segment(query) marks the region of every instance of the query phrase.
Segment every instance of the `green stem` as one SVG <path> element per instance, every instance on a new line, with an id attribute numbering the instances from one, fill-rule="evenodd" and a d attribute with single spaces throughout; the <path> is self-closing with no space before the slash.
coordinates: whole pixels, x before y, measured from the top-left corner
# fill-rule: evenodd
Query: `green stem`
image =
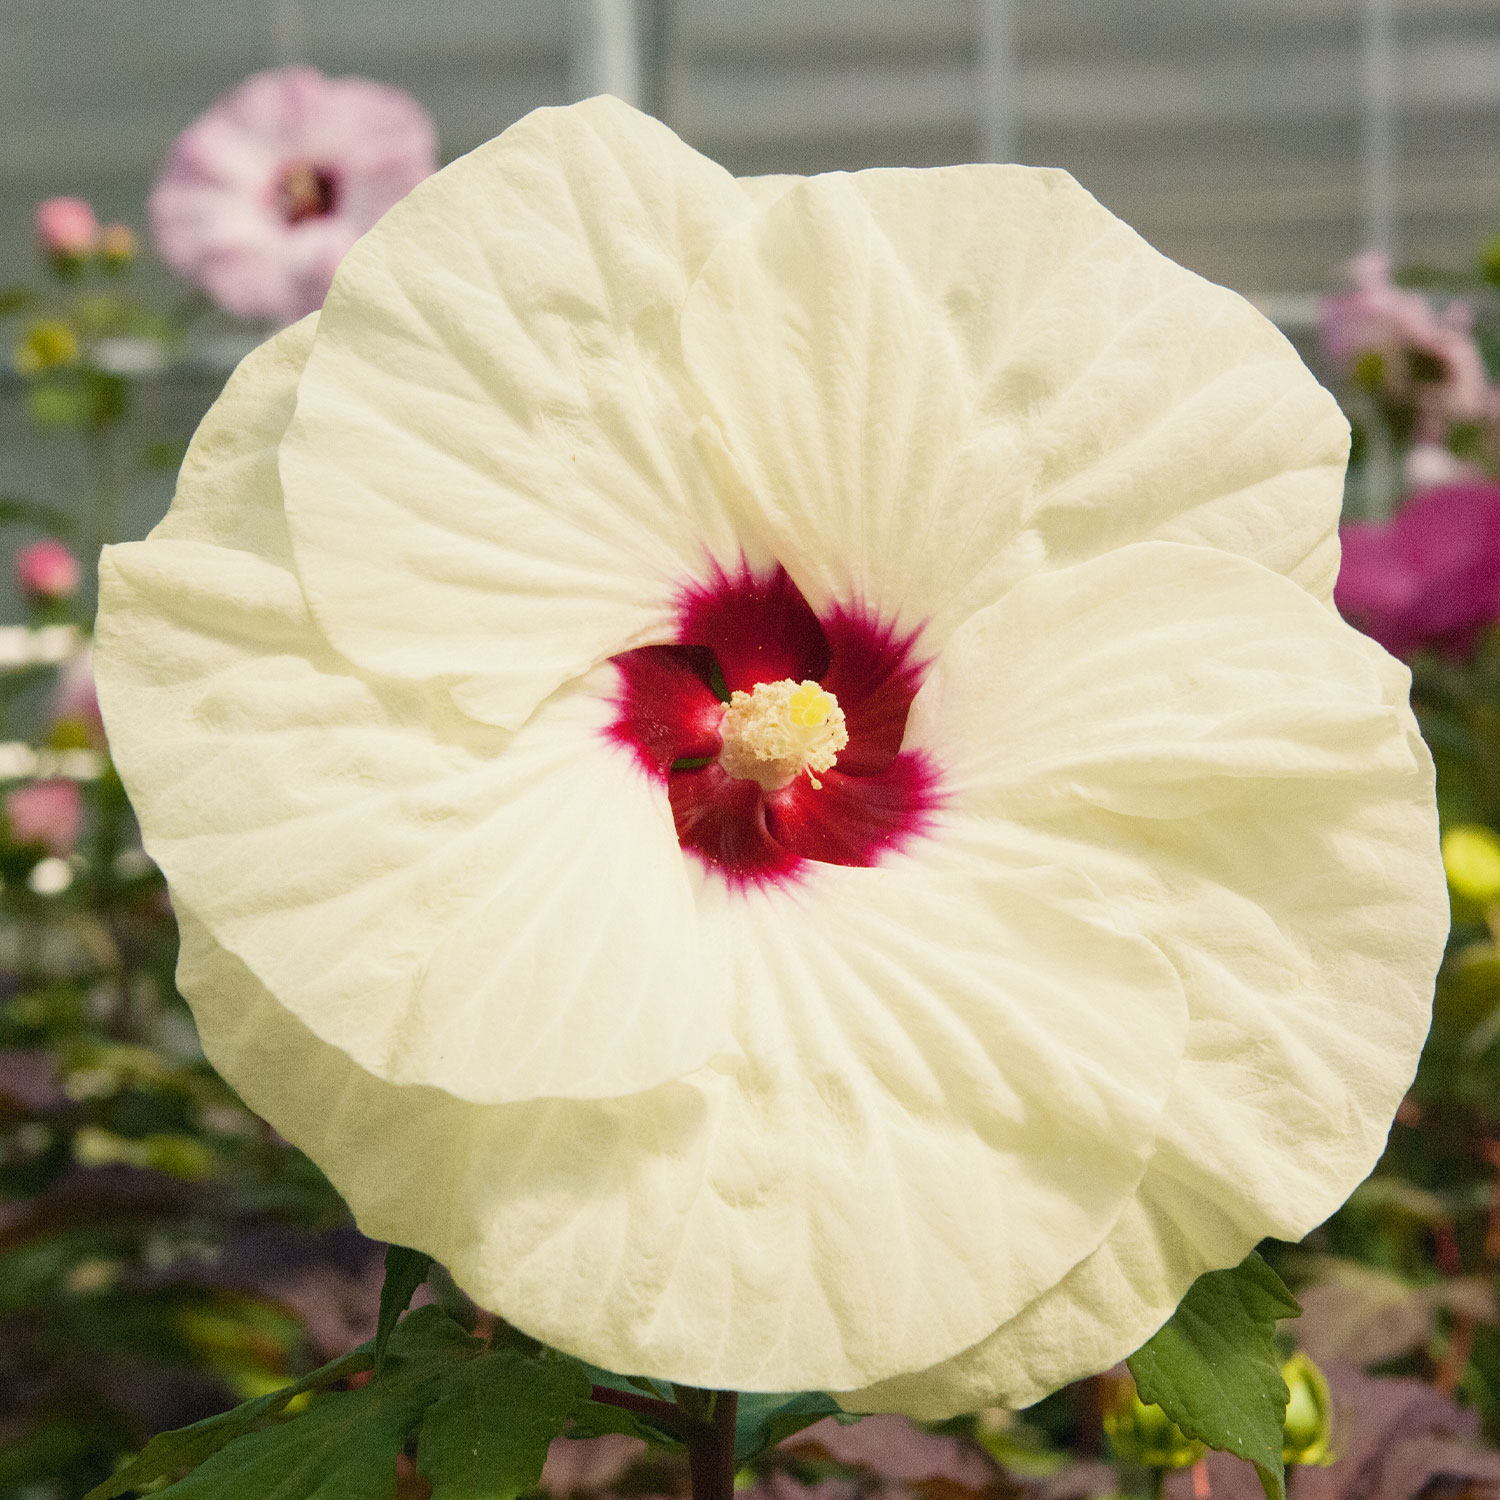
<path id="1" fill-rule="evenodd" d="M 97 565 L 99 551 L 118 538 L 120 502 L 120 488 L 111 433 L 103 426 L 94 426 L 86 429 L 84 435 L 85 452 L 92 496 L 92 503 L 87 540 L 89 551 L 87 561 Z"/>

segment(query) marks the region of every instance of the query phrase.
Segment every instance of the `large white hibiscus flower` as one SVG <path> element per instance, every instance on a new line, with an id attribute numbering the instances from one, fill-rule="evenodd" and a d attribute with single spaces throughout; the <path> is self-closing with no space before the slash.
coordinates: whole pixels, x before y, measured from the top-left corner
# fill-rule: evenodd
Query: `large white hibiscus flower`
<path id="1" fill-rule="evenodd" d="M 194 441 L 172 511 L 148 540 L 105 555 L 97 671 L 115 753 L 183 921 L 182 979 L 211 1059 L 348 1197 L 365 1231 L 434 1253 L 475 1298 L 541 1339 L 609 1367 L 709 1387 L 839 1390 L 848 1403 L 933 1413 L 1033 1397 L 1136 1348 L 1204 1269 L 1236 1263 L 1262 1235 L 1301 1236 L 1371 1168 L 1416 1060 L 1446 917 L 1428 761 L 1407 708 L 1405 670 L 1339 620 L 1330 603 L 1346 425 L 1282 338 L 1243 301 L 1164 260 L 1060 172 L 988 166 L 739 183 L 650 120 L 609 99 L 537 113 L 419 187 L 347 256 L 322 314 L 277 337 L 243 364 Z"/>

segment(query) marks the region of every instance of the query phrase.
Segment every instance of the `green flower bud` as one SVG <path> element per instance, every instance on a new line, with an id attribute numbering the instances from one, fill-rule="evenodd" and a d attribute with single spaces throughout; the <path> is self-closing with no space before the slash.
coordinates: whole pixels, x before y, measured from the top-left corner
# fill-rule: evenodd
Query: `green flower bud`
<path id="1" fill-rule="evenodd" d="M 1204 1443 L 1186 1437 L 1159 1406 L 1141 1401 L 1132 1380 L 1114 1382 L 1103 1412 L 1103 1425 L 1113 1451 L 1120 1461 L 1153 1468 L 1182 1468 L 1194 1464 L 1205 1452 Z"/>
<path id="2" fill-rule="evenodd" d="M 103 227 L 99 234 L 98 251 L 101 262 L 106 270 L 119 271 L 129 266 L 137 254 L 137 239 L 133 230 L 124 224 L 112 223 Z"/>
<path id="3" fill-rule="evenodd" d="M 79 356 L 78 339 L 68 323 L 56 319 L 38 321 L 30 326 L 15 353 L 15 367 L 21 374 L 31 374 L 46 370 L 66 367 L 76 363 Z"/>
<path id="4" fill-rule="evenodd" d="M 1287 1463 L 1325 1466 L 1332 1463 L 1333 1405 L 1329 1385 L 1321 1370 L 1307 1355 L 1297 1352 L 1283 1365 L 1281 1373 L 1288 1387 L 1290 1395 L 1285 1417 L 1283 1459 Z"/>
<path id="5" fill-rule="evenodd" d="M 1443 834 L 1441 850 L 1449 887 L 1454 894 L 1481 908 L 1500 902 L 1500 840 L 1490 828 L 1475 824 L 1460 824 L 1449 829 Z"/>
<path id="6" fill-rule="evenodd" d="M 1382 355 L 1375 351 L 1367 351 L 1358 355 L 1353 363 L 1351 371 L 1355 384 L 1361 389 L 1372 392 L 1379 392 L 1384 385 L 1385 373 L 1385 362 Z"/>
<path id="7" fill-rule="evenodd" d="M 1500 949 L 1492 942 L 1484 941 L 1467 945 L 1454 954 L 1446 966 L 1434 1000 L 1435 1013 L 1444 1024 L 1462 1032 L 1473 1031 L 1500 1006 Z"/>
<path id="8" fill-rule="evenodd" d="M 1479 259 L 1479 271 L 1482 278 L 1492 286 L 1500 286 L 1500 234 L 1489 237 L 1481 248 Z"/>

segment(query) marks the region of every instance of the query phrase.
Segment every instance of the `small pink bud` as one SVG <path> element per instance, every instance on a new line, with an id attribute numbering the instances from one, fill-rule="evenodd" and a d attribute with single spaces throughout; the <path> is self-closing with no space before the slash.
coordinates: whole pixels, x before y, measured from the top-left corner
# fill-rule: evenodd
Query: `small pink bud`
<path id="1" fill-rule="evenodd" d="M 83 804 L 81 792 L 75 782 L 63 779 L 37 781 L 10 791 L 4 799 L 4 809 L 12 841 L 18 845 L 40 845 L 56 858 L 65 858 L 75 846 L 82 828 Z"/>
<path id="2" fill-rule="evenodd" d="M 129 226 L 118 223 L 111 223 L 103 227 L 99 234 L 98 247 L 99 254 L 108 267 L 121 268 L 129 264 L 135 257 L 137 249 L 137 236 Z"/>
<path id="3" fill-rule="evenodd" d="M 47 603 L 59 602 L 73 596 L 81 581 L 81 569 L 78 561 L 68 548 L 56 540 L 47 539 L 23 547 L 15 556 L 15 575 L 19 589 L 33 602 Z"/>
<path id="4" fill-rule="evenodd" d="M 93 252 L 98 242 L 99 228 L 93 209 L 86 200 L 73 197 L 54 197 L 43 201 L 36 210 L 35 219 L 36 236 L 43 250 L 53 256 L 80 258 Z"/>

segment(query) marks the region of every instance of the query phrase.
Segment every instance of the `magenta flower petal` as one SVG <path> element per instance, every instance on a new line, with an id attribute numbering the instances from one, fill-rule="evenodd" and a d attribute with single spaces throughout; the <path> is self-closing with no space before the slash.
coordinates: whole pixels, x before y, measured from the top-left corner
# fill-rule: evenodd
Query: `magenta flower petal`
<path id="1" fill-rule="evenodd" d="M 1398 656 L 1409 656 L 1427 645 L 1464 650 L 1479 630 L 1500 618 L 1500 485 L 1481 481 L 1445 484 L 1417 496 L 1388 523 L 1350 523 L 1341 529 L 1343 560 L 1334 596 L 1340 610 L 1353 623 Z"/>
<path id="2" fill-rule="evenodd" d="M 179 137 L 151 194 L 151 223 L 160 254 L 177 271 L 200 284 L 217 303 L 238 316 L 286 324 L 320 307 L 343 253 L 389 208 L 438 167 L 432 121 L 418 103 L 399 89 L 362 79 L 326 79 L 314 69 L 298 67 L 257 73 L 223 98 Z"/>

